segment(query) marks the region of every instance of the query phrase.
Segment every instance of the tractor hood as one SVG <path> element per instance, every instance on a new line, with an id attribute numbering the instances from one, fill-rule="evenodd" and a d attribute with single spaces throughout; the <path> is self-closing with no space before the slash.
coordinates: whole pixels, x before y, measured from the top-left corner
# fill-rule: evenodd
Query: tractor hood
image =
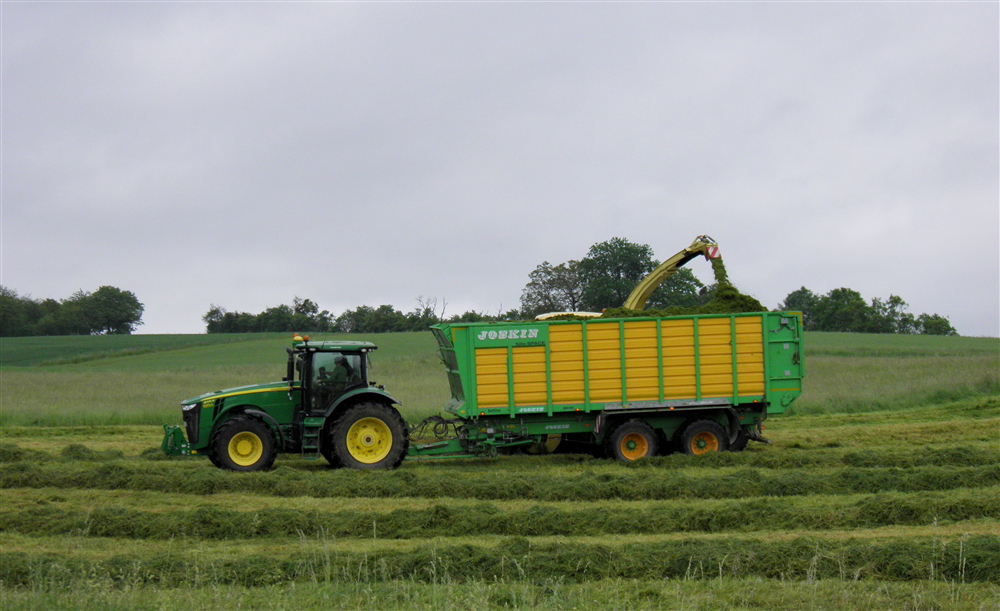
<path id="1" fill-rule="evenodd" d="M 238 387 L 206 393 L 193 398 L 187 399 L 181 402 L 183 406 L 194 405 L 209 399 L 218 399 L 231 396 L 280 391 L 288 391 L 289 387 L 288 382 L 274 382 L 272 383 L 250 385 Z M 296 382 L 293 387 L 298 388 L 300 383 Z"/>

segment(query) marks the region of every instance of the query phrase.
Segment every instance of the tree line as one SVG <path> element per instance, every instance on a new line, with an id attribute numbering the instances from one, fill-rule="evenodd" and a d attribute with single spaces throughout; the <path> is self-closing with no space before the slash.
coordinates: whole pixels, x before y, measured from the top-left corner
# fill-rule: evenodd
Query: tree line
<path id="1" fill-rule="evenodd" d="M 476 322 L 532 319 L 540 313 L 557 312 L 598 311 L 620 307 L 640 281 L 659 266 L 650 246 L 631 242 L 621 237 L 592 245 L 584 257 L 554 265 L 545 260 L 531 272 L 520 296 L 520 308 L 490 314 L 471 311 L 445 318 L 444 305 L 438 313 L 436 299 L 417 298 L 417 307 L 407 314 L 391 305 L 361 306 L 334 316 L 308 299 L 295 298 L 292 304 L 270 308 L 258 314 L 230 312 L 214 304 L 204 318 L 209 333 L 269 331 L 313 331 L 367 333 L 422 331 L 439 322 Z M 907 304 L 902 298 L 892 294 L 886 302 L 874 297 L 869 304 L 857 291 L 845 288 L 834 289 L 825 295 L 816 295 L 804 287 L 789 294 L 777 310 L 803 311 L 806 330 L 879 333 L 957 334 L 946 318 L 937 314 L 912 315 L 906 312 Z M 681 268 L 656 289 L 647 302 L 647 309 L 694 308 L 709 303 L 720 287 L 718 282 L 706 286 L 688 268 Z"/>
<path id="2" fill-rule="evenodd" d="M 787 296 L 777 309 L 803 312 L 804 328 L 808 330 L 846 332 L 943 335 L 958 335 L 947 318 L 938 314 L 923 313 L 917 316 L 907 312 L 908 305 L 900 296 L 892 295 L 885 301 L 874 297 L 869 304 L 859 292 L 848 288 L 836 288 L 824 295 L 816 295 L 804 286 Z"/>
<path id="3" fill-rule="evenodd" d="M 337 317 L 326 310 L 321 310 L 311 299 L 302 299 L 296 296 L 291 305 L 281 305 L 267 309 L 257 314 L 242 312 L 231 312 L 220 306 L 213 304 L 203 317 L 208 333 L 286 332 L 380 333 L 387 332 L 424 331 L 431 325 L 444 321 L 457 322 L 476 322 L 521 319 L 517 310 L 495 315 L 471 311 L 445 318 L 446 303 L 438 314 L 438 299 L 417 297 L 417 306 L 412 312 L 404 313 L 391 305 L 375 307 L 364 305 L 345 311 Z"/>
<path id="4" fill-rule="evenodd" d="M 616 238 L 592 245 L 584 257 L 556 264 L 543 261 L 529 275 L 520 297 L 520 307 L 492 314 L 473 311 L 445 317 L 446 303 L 438 309 L 438 299 L 418 297 L 416 309 L 405 313 L 391 305 L 359 306 L 336 316 L 309 299 L 294 298 L 291 304 L 272 307 L 256 314 L 232 311 L 213 303 L 202 319 L 209 333 L 308 332 L 373 333 L 426 330 L 430 325 L 442 322 L 476 322 L 532 319 L 539 313 L 553 312 L 599 311 L 621 307 L 637 284 L 659 265 L 650 246 Z M 79 291 L 66 300 L 38 300 L 18 296 L 15 291 L 0 287 L 0 336 L 130 333 L 140 324 L 143 306 L 131 292 L 104 285 L 93 293 Z M 892 294 L 886 301 L 874 297 L 869 303 L 854 289 L 838 288 L 820 296 L 803 287 L 789 294 L 777 309 L 803 312 L 806 330 L 849 332 L 958 335 L 946 317 L 936 314 L 911 315 L 903 298 Z M 708 304 L 728 281 L 724 276 L 716 283 L 705 285 L 686 268 L 681 268 L 656 289 L 647 302 L 647 309 L 694 308 Z"/>
<path id="5" fill-rule="evenodd" d="M 144 307 L 132 292 L 109 286 L 103 286 L 92 292 L 78 291 L 66 299 L 35 299 L 29 296 L 19 296 L 15 290 L 0 286 L 0 337 L 63 335 L 131 334 L 142 322 Z"/>

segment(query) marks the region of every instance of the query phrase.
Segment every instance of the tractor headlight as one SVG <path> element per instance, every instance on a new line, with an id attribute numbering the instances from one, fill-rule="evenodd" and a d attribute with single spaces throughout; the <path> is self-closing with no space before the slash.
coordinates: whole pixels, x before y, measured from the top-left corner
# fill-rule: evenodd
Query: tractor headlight
<path id="1" fill-rule="evenodd" d="M 199 403 L 194 403 L 192 404 L 182 404 L 182 411 L 190 411 L 195 409 L 201 404 Z"/>

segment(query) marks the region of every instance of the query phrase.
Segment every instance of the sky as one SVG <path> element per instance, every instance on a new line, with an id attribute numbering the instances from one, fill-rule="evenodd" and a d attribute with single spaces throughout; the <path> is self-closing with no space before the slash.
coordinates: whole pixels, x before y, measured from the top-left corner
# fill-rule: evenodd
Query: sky
<path id="1" fill-rule="evenodd" d="M 717 241 L 734 284 L 772 309 L 800 286 L 819 294 L 845 286 L 870 299 L 900 295 L 914 312 L 946 315 L 961 335 L 1000 336 L 1000 4 L 993 2 L 668 2 L 382 2 L 4 2 L 0 10 L 0 284 L 25 296 L 61 299 L 106 285 L 132 291 L 146 307 L 139 333 L 202 333 L 211 305 L 252 313 L 307 297 L 335 315 L 353 307 L 390 304 L 407 313 L 429 299 L 447 316 L 470 310 L 489 313 L 514 309 L 534 267 L 582 258 L 593 244 L 618 237 L 649 246 L 662 261 L 705 233 Z M 697 258 L 687 266 L 707 284 L 712 279 L 709 263 Z"/>

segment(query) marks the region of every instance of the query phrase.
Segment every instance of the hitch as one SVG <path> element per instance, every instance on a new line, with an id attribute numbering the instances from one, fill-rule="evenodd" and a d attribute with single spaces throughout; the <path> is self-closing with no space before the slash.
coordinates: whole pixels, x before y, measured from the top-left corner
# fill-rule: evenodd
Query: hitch
<path id="1" fill-rule="evenodd" d="M 185 438 L 183 430 L 180 426 L 172 425 L 164 425 L 165 434 L 161 446 L 163 453 L 169 456 L 189 456 L 193 453 Z"/>

